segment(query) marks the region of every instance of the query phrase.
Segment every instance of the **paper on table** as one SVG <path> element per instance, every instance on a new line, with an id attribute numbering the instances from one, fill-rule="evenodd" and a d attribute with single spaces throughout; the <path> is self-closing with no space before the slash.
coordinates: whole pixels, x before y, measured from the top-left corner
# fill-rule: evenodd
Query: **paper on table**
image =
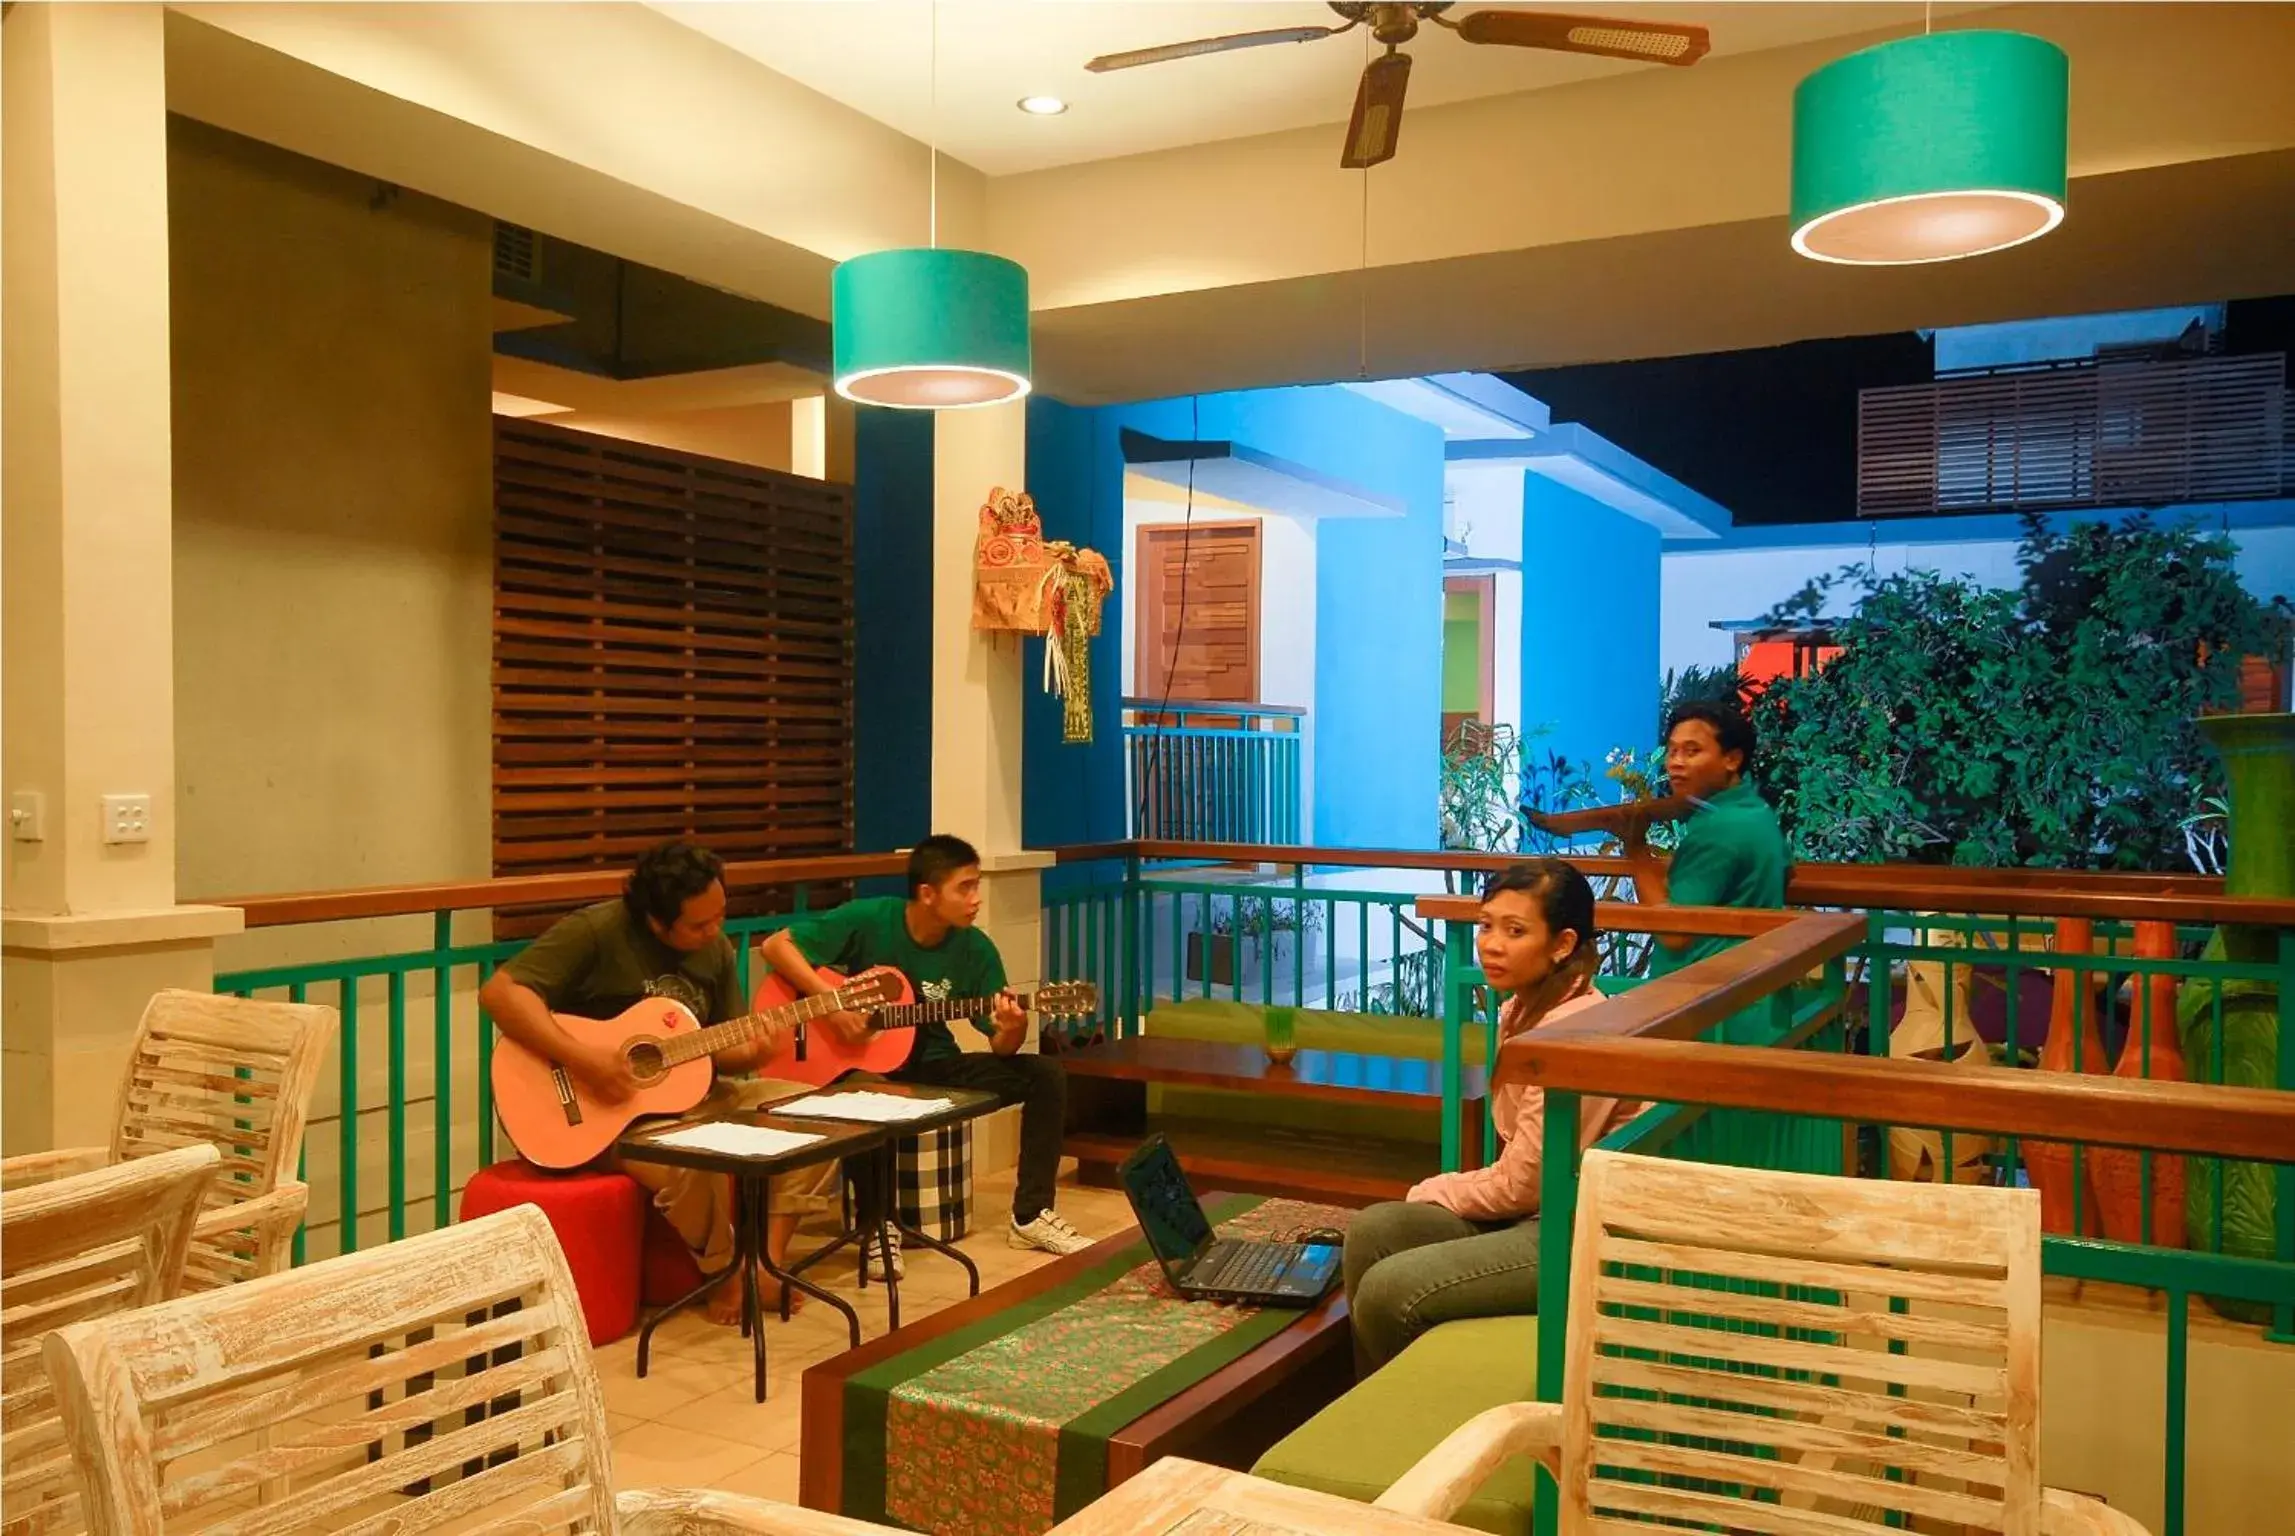
<path id="1" fill-rule="evenodd" d="M 729 1155 L 761 1158 L 782 1155 L 823 1140 L 820 1135 L 799 1133 L 729 1121 L 710 1121 L 652 1137 L 656 1144 Z"/>
<path id="2" fill-rule="evenodd" d="M 771 1112 L 779 1115 L 883 1123 L 911 1120 L 944 1112 L 953 1106 L 953 1100 L 917 1098 L 863 1091 L 817 1095 L 770 1105 Z"/>

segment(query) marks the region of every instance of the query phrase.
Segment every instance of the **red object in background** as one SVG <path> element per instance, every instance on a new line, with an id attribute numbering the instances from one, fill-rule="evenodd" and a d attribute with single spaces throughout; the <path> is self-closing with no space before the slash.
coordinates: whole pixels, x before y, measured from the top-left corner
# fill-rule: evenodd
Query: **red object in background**
<path id="1" fill-rule="evenodd" d="M 592 1170 L 548 1172 L 522 1160 L 510 1160 L 480 1170 L 465 1187 L 459 1217 L 466 1221 L 524 1204 L 535 1204 L 547 1218 L 566 1256 L 592 1344 L 601 1346 L 629 1332 L 638 1321 L 643 1233 L 650 1200 L 644 1188 L 624 1173 Z"/>
<path id="2" fill-rule="evenodd" d="M 1760 639 L 1747 645 L 1737 662 L 1740 684 L 1757 688 L 1777 679 L 1804 676 L 1816 671 L 1840 653 L 1840 646 L 1813 644 L 1797 638 Z"/>
<path id="3" fill-rule="evenodd" d="M 2061 1234 L 2097 1235 L 2100 1227 L 2090 1153 L 2062 1142 L 2024 1141 L 2023 1159 L 2033 1185 L 2040 1190 L 2044 1231 Z M 2054 973 L 2050 1024 L 2038 1067 L 2043 1071 L 2102 1074 L 2109 1070 L 2098 1021 L 2095 973 L 2058 970 Z M 2062 954 L 2089 954 L 2092 950 L 2092 924 L 2084 919 L 2057 919 L 2055 949 Z"/>
<path id="4" fill-rule="evenodd" d="M 641 1298 L 646 1306 L 663 1306 L 683 1298 L 703 1283 L 704 1276 L 692 1251 L 649 1199 L 643 1217 Z"/>
<path id="5" fill-rule="evenodd" d="M 2089 1156 L 2104 1235 L 2114 1241 L 2178 1248 L 2185 1245 L 2186 1162 L 2184 1157 L 2158 1154 L 2150 1158 L 2151 1219 L 2149 1236 L 2144 1231 L 2144 1154 L 2129 1148 L 2096 1148 Z M 2185 1081 L 2189 1077 L 2181 1050 L 2176 1011 L 2177 979 L 2171 975 L 2146 976 L 2113 1075 L 2126 1080 Z M 2173 923 L 2141 921 L 2135 925 L 2134 953 L 2141 958 L 2174 958 L 2179 951 Z M 2149 1058 L 2146 1054 L 2146 997 L 2149 1011 Z"/>

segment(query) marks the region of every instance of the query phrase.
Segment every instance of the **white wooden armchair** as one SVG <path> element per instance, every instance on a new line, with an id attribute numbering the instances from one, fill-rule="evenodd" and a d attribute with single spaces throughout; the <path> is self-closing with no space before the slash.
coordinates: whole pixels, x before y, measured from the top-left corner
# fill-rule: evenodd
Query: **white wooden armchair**
<path id="1" fill-rule="evenodd" d="M 1518 1403 L 1485 1412 L 1456 1431 L 1376 1501 L 1384 1509 L 1444 1520 L 1508 1457 L 1536 1456 L 1558 1479 L 1561 1536 L 1609 1536 L 1662 1522 L 1789 1536 L 1879 1536 L 1892 1509 L 1923 1531 L 2033 1536 L 2145 1536 L 2140 1524 L 2099 1503 L 2038 1484 L 2041 1293 L 2039 1198 L 2035 1191 L 1893 1183 L 1745 1170 L 1599 1152 L 1586 1155 L 1573 1234 L 1563 1403 Z"/>
<path id="2" fill-rule="evenodd" d="M 60 1329 L 44 1346 L 89 1504 L 89 1529 L 103 1536 L 164 1536 L 193 1532 L 330 1532 L 406 1536 L 437 1530 L 542 1536 L 561 1531 L 641 1536 L 873 1536 L 880 1528 L 765 1501 L 697 1490 L 613 1492 L 604 1404 L 593 1369 L 582 1313 L 562 1253 L 538 1208 L 524 1206 L 411 1239 L 121 1316 Z"/>
<path id="3" fill-rule="evenodd" d="M 285 1269 L 309 1194 L 296 1175 L 312 1093 L 338 1019 L 334 1009 L 316 1005 L 260 1001 L 171 989 L 155 994 L 143 1014 L 123 1078 L 115 1129 L 110 1145 L 25 1154 L 0 1162 L 0 1188 L 12 1190 L 172 1148 L 201 1143 L 216 1146 L 223 1161 L 196 1231 L 184 1285 L 195 1291 Z"/>
<path id="4" fill-rule="evenodd" d="M 5 1318 L 5 1337 L 0 1339 L 0 1532 L 8 1536 L 49 1536 L 84 1529 L 70 1456 L 41 1352 L 42 1341 L 54 1328 L 150 1304 L 176 1294 L 196 1219 L 220 1158 L 214 1147 L 203 1144 L 0 1194 L 0 1316 Z"/>

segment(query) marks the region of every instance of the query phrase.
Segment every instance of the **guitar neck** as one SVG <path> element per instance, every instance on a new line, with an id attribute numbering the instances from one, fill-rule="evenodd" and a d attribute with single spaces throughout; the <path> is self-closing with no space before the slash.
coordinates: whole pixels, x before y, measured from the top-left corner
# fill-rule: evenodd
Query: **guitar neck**
<path id="1" fill-rule="evenodd" d="M 674 1066 L 744 1044 L 768 1027 L 804 1022 L 849 1008 L 853 1004 L 846 992 L 840 991 L 802 998 L 783 1006 L 752 1013 L 693 1033 L 673 1036 L 663 1043 L 662 1052 L 665 1065 Z"/>
<path id="2" fill-rule="evenodd" d="M 878 1028 L 902 1028 L 961 1019 L 967 1020 L 985 1017 L 993 1013 L 996 1003 L 995 997 L 977 997 L 924 1002 L 884 1007 L 871 1011 Z M 1016 994 L 1023 1011 L 1031 1006 L 1031 996 Z"/>

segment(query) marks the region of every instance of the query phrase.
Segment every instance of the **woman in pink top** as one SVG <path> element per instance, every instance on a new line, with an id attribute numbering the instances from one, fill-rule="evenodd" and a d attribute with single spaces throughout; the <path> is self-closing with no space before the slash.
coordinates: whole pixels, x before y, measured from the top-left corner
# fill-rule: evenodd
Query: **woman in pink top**
<path id="1" fill-rule="evenodd" d="M 1591 984 L 1598 963 L 1593 891 L 1583 875 L 1564 860 L 1548 858 L 1517 864 L 1491 880 L 1484 893 L 1476 949 L 1488 983 L 1509 998 L 1501 1017 L 1502 1062 L 1491 1105 L 1502 1153 L 1489 1167 L 1428 1177 L 1410 1190 L 1405 1200 L 1372 1206 L 1350 1224 L 1344 1251 L 1344 1273 L 1360 1373 L 1368 1374 L 1433 1325 L 1465 1317 L 1535 1313 L 1537 1304 L 1538 1210 L 1544 1122 L 1543 1093 L 1503 1071 L 1503 1041 L 1601 1000 Z M 1581 1099 L 1580 1143 L 1589 1146 L 1641 1108 L 1609 1099 Z"/>

